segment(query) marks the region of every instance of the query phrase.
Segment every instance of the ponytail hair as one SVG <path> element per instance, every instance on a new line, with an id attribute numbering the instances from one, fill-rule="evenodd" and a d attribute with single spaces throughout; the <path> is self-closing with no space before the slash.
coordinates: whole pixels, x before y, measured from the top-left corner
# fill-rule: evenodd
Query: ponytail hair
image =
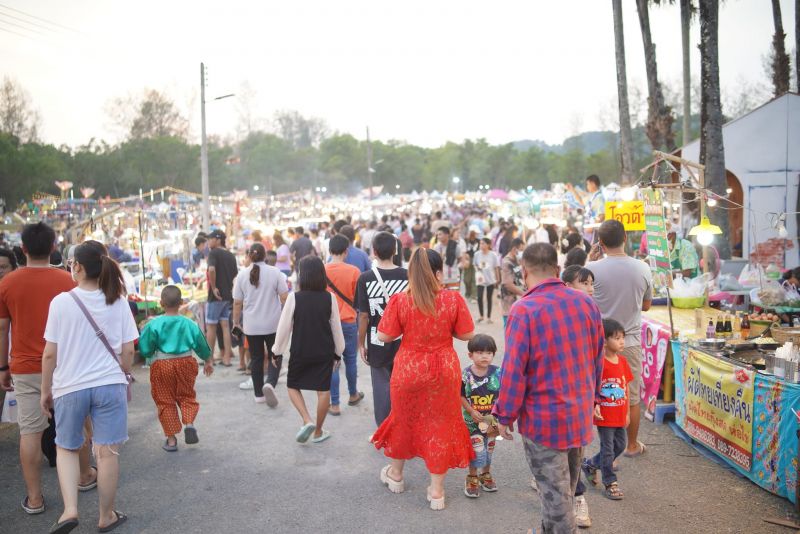
<path id="1" fill-rule="evenodd" d="M 432 317 L 436 315 L 435 298 L 441 288 L 435 273 L 443 270 L 443 262 L 440 254 L 433 250 L 420 247 L 414 253 L 411 258 L 408 270 L 409 283 L 408 288 L 414 306 L 424 314 Z"/>
<path id="2" fill-rule="evenodd" d="M 259 262 L 264 262 L 266 257 L 266 250 L 262 243 L 257 242 L 253 243 L 248 251 L 248 256 L 252 262 L 252 266 L 249 279 L 251 284 L 252 285 L 257 288 L 260 280 L 260 269 Z"/>
<path id="3" fill-rule="evenodd" d="M 87 279 L 97 280 L 99 289 L 104 293 L 107 305 L 111 305 L 125 295 L 124 282 L 120 268 L 116 261 L 109 256 L 106 248 L 101 242 L 91 240 L 78 245 L 75 250 L 74 260 L 84 268 Z"/>

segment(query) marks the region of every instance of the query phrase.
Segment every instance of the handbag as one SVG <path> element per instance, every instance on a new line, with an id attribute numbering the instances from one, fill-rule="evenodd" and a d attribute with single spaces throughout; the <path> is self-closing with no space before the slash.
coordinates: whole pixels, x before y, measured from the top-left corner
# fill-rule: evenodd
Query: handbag
<path id="1" fill-rule="evenodd" d="M 104 334 L 92 317 L 90 313 L 78 296 L 74 292 L 74 290 L 69 292 L 70 295 L 75 301 L 85 316 L 96 335 L 103 344 L 109 353 L 117 363 L 125 376 L 127 383 L 127 400 L 132 401 L 132 384 L 135 380 L 133 376 L 125 371 L 118 357 Z"/>

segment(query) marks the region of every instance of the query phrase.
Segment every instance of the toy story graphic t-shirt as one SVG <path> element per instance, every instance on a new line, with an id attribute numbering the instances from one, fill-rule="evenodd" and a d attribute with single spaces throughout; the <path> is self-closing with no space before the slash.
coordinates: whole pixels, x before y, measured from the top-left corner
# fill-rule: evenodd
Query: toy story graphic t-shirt
<path id="1" fill-rule="evenodd" d="M 477 411 L 482 415 L 490 415 L 493 407 L 497 401 L 500 388 L 500 370 L 498 366 L 490 365 L 485 376 L 474 375 L 471 366 L 466 367 L 462 373 L 462 395 L 472 406 Z M 481 432 L 472 418 L 466 411 L 462 409 L 464 418 L 471 435 Z"/>

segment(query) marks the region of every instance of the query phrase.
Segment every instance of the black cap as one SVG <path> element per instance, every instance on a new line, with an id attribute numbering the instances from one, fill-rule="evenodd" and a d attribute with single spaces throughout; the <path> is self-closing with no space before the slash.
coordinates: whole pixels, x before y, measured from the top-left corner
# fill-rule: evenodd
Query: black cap
<path id="1" fill-rule="evenodd" d="M 220 239 L 224 240 L 226 237 L 226 235 L 222 230 L 216 229 L 208 233 L 206 237 L 209 239 Z"/>

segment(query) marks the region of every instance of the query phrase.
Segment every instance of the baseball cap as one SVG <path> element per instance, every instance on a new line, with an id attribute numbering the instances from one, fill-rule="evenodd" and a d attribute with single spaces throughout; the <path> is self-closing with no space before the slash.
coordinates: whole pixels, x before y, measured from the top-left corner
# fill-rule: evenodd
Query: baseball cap
<path id="1" fill-rule="evenodd" d="M 226 239 L 226 235 L 222 230 L 216 229 L 208 233 L 206 237 L 209 239 Z"/>

